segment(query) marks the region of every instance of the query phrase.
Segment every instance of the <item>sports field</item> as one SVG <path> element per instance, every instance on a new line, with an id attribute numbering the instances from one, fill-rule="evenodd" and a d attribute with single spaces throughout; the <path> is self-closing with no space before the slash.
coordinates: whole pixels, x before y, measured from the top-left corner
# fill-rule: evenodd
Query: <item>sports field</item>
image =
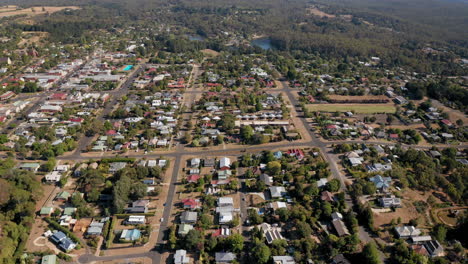
<path id="1" fill-rule="evenodd" d="M 308 104 L 307 107 L 309 111 L 332 112 L 344 112 L 351 111 L 358 114 L 362 114 L 385 113 L 395 113 L 396 109 L 393 105 L 387 104 Z"/>

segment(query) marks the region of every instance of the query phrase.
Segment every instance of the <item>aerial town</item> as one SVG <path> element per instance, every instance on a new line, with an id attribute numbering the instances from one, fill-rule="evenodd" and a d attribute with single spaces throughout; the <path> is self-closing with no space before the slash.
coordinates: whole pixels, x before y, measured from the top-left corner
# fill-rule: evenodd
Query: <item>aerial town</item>
<path id="1" fill-rule="evenodd" d="M 224 31 L 217 37 L 195 33 L 177 23 L 120 24 L 110 28 L 88 27 L 81 37 L 72 42 L 39 30 L 5 26 L 28 18 L 42 24 L 41 16 L 80 16 L 84 6 L 31 7 L 6 6 L 0 7 L 0 119 L 0 264 L 21 263 L 93 263 L 97 264 L 126 263 L 222 264 L 227 263 L 291 264 L 404 263 L 413 264 L 466 263 L 468 220 L 468 60 L 454 52 L 431 45 L 417 51 L 421 54 L 450 58 L 452 73 L 440 73 L 390 63 L 380 52 L 338 59 L 311 52 L 286 55 L 265 35 L 252 35 L 248 32 Z M 331 10 L 309 7 L 315 19 L 347 21 L 346 15 L 326 14 Z M 239 22 L 247 15 L 261 16 L 258 10 L 238 7 Z"/>

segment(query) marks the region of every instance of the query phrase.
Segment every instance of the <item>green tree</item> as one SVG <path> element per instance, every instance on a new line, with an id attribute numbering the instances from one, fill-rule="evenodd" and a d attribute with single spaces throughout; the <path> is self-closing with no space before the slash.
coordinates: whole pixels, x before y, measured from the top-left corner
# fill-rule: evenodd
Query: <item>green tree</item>
<path id="1" fill-rule="evenodd" d="M 376 246 L 373 242 L 366 244 L 362 252 L 363 259 L 363 263 L 370 264 L 378 264 L 382 263 L 379 256 L 379 253 Z"/>
<path id="2" fill-rule="evenodd" d="M 271 175 L 278 175 L 281 170 L 281 163 L 277 161 L 270 161 L 272 162 L 268 162 L 266 168 L 267 173 Z"/>
<path id="3" fill-rule="evenodd" d="M 255 241 L 254 246 L 252 250 L 252 254 L 253 258 L 257 261 L 254 263 L 264 264 L 268 262 L 270 258 L 271 254 L 270 248 L 262 242 L 258 241 Z"/>
<path id="4" fill-rule="evenodd" d="M 226 244 L 230 246 L 233 252 L 241 252 L 244 247 L 244 238 L 241 234 L 237 233 L 235 233 L 226 238 Z"/>

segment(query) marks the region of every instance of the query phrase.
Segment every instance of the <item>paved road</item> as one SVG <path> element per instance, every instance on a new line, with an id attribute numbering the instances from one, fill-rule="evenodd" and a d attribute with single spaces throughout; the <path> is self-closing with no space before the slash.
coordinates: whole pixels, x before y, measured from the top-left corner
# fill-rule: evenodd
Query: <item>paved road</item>
<path id="1" fill-rule="evenodd" d="M 160 226 L 158 235 L 156 248 L 162 248 L 161 245 L 165 242 L 164 237 L 168 227 L 176 193 L 176 185 L 178 178 L 179 171 L 184 160 L 184 155 L 216 156 L 222 155 L 238 155 L 244 153 L 255 153 L 262 150 L 270 150 L 286 148 L 313 147 L 319 148 L 326 162 L 330 164 L 330 169 L 333 176 L 340 181 L 341 187 L 346 194 L 345 199 L 349 209 L 352 207 L 352 202 L 346 192 L 345 177 L 339 170 L 337 164 L 337 157 L 331 151 L 330 144 L 353 143 L 377 144 L 393 146 L 397 144 L 390 142 L 380 142 L 355 140 L 351 141 L 346 140 L 334 141 L 323 141 L 318 138 L 312 130 L 311 125 L 303 118 L 300 119 L 311 138 L 311 141 L 301 142 L 288 142 L 283 144 L 250 146 L 216 150 L 187 148 L 179 144 L 174 150 L 153 152 L 149 154 L 141 154 L 129 155 L 129 157 L 139 158 L 160 157 L 158 156 L 174 157 L 175 161 L 168 192 L 166 199 L 166 205 L 163 210 L 163 220 Z M 160 252 L 155 250 L 137 254 L 130 254 L 114 256 L 97 257 L 92 255 L 84 255 L 79 258 L 79 263 L 88 263 L 94 261 L 125 259 L 144 257 L 151 258 L 153 263 L 161 263 L 162 256 Z M 293 92 L 286 82 L 283 82 L 280 90 L 285 92 L 294 107 L 298 107 L 299 101 L 294 97 Z M 184 100 L 185 106 L 190 106 L 193 102 L 196 94 L 200 92 L 195 89 L 195 85 L 191 85 L 191 87 L 186 93 L 192 95 Z M 87 160 L 94 157 L 89 155 L 84 156 L 78 152 L 69 156 L 65 156 L 59 159 L 66 160 Z M 372 240 L 370 234 L 361 227 L 359 229 L 359 236 L 362 241 L 367 242 Z M 246 197 L 241 191 L 241 211 L 245 218 L 247 212 L 246 207 L 246 203 L 242 198 Z M 105 157 L 112 157 L 117 155 L 109 153 L 103 153 L 103 155 L 96 156 L 96 158 Z M 194 79 L 199 73 L 198 69 L 191 72 Z M 417 149 L 427 149 L 432 148 L 425 146 L 418 146 Z M 190 115 L 188 115 L 183 120 L 190 120 Z M 466 149 L 466 145 L 458 146 L 457 147 Z M 125 86 L 121 93 L 125 93 Z"/>
<path id="2" fill-rule="evenodd" d="M 105 122 L 107 117 L 114 109 L 117 106 L 120 99 L 127 94 L 134 81 L 139 75 L 143 71 L 146 69 L 146 64 L 142 64 L 137 66 L 136 66 L 134 71 L 128 76 L 126 81 L 121 85 L 115 89 L 108 92 L 111 97 L 111 99 L 107 102 L 105 107 L 99 114 L 95 119 L 100 122 Z M 75 159 L 80 157 L 82 151 L 85 151 L 92 142 L 94 137 L 88 137 L 83 135 L 77 144 L 77 148 L 70 157 L 70 159 Z"/>

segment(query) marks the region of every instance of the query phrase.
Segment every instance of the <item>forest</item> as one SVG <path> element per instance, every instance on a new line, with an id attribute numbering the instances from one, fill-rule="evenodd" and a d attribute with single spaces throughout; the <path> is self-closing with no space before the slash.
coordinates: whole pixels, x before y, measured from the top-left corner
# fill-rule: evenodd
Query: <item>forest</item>
<path id="1" fill-rule="evenodd" d="M 83 9 L 65 12 L 59 12 L 47 17 L 37 18 L 35 25 L 12 22 L 12 27 L 26 30 L 51 32 L 50 38 L 56 41 L 82 43 L 91 41 L 93 37 L 89 30 L 106 29 L 110 31 L 123 26 L 149 26 L 161 24 L 175 26 L 207 38 L 206 45 L 218 51 L 227 49 L 225 31 L 239 38 L 250 39 L 253 35 L 269 37 L 277 51 L 290 53 L 305 52 L 319 55 L 325 58 L 343 58 L 348 57 L 363 60 L 372 56 L 379 56 L 385 66 L 409 66 L 413 71 L 429 73 L 433 72 L 446 75 L 464 75 L 468 71 L 455 63 L 457 56 L 468 56 L 467 40 L 468 34 L 466 16 L 468 9 L 467 3 L 432 0 L 430 5 L 421 0 L 403 1 L 396 0 L 379 2 L 364 0 L 336 1 L 311 1 L 295 0 L 291 1 L 275 0 L 264 1 L 228 0 L 203 1 L 199 0 L 161 1 L 138 0 L 134 1 L 110 0 L 98 1 L 42 0 L 39 4 L 48 5 L 79 5 Z M 25 0 L 14 1 L 5 0 L 0 3 L 19 4 L 23 6 L 37 6 L 39 1 Z M 309 7 L 318 7 L 331 17 L 320 17 L 309 12 Z M 442 52 L 435 54 L 421 52 L 426 46 Z"/>
<path id="2" fill-rule="evenodd" d="M 15 263 L 15 260 L 23 253 L 26 241 L 35 216 L 35 208 L 36 200 L 40 195 L 41 189 L 39 181 L 37 181 L 33 173 L 31 172 L 14 169 L 15 163 L 12 158 L 6 158 L 0 165 L 0 230 L 2 230 L 0 244 L 0 258 L 2 264 L 6 264 Z"/>

